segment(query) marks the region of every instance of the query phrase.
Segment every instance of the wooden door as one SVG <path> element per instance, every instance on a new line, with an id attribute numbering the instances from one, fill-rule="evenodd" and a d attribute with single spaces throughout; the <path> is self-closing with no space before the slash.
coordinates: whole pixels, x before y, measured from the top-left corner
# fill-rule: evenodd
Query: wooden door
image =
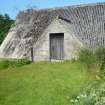
<path id="1" fill-rule="evenodd" d="M 64 33 L 53 33 L 51 34 L 50 35 L 50 59 L 61 60 L 63 60 L 64 56 Z"/>

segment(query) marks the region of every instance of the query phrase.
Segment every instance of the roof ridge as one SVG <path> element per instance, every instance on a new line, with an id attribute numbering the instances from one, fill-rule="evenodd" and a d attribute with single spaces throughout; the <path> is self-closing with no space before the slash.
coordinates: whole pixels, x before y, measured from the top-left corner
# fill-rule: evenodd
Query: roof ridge
<path id="1" fill-rule="evenodd" d="M 96 3 L 91 3 L 83 4 L 73 5 L 67 6 L 59 7 L 45 8 L 34 8 L 36 9 L 33 8 L 24 10 L 23 12 L 26 12 L 27 10 L 40 11 L 46 10 L 51 11 L 59 9 L 63 9 L 74 8 L 82 7 L 93 6 L 101 5 L 105 5 L 105 2 L 98 2 Z"/>

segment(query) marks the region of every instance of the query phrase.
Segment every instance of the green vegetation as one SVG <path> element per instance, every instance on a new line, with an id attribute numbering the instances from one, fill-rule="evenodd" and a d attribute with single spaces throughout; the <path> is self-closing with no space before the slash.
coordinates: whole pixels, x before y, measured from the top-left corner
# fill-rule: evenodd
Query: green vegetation
<path id="1" fill-rule="evenodd" d="M 87 72 L 83 66 L 78 62 L 73 62 L 67 61 L 62 63 L 57 63 L 43 62 L 33 63 L 29 65 L 24 66 L 20 68 L 9 68 L 4 70 L 0 70 L 0 105 L 71 105 L 70 99 L 71 101 L 72 97 L 74 97 L 79 94 L 79 93 L 82 89 L 87 87 L 90 83 L 93 84 L 96 82 L 96 74 L 97 74 L 94 69 L 92 72 Z"/>
<path id="2" fill-rule="evenodd" d="M 20 67 L 31 63 L 31 61 L 24 59 L 16 60 L 14 60 L 10 59 L 12 60 L 3 59 L 1 60 L 0 61 L 0 70 L 10 68 Z"/>
<path id="3" fill-rule="evenodd" d="M 79 60 L 81 63 L 82 64 L 85 66 L 88 71 L 90 70 L 88 69 L 94 68 L 94 70 L 98 70 L 97 73 L 96 77 L 99 82 L 94 85 L 90 83 L 89 86 L 88 86 L 82 90 L 79 94 L 71 99 L 71 105 L 105 105 L 105 48 L 100 48 L 98 49 L 94 52 L 92 52 L 87 49 L 82 49 L 79 54 Z M 95 68 L 94 66 L 95 64 Z M 99 83 L 100 81 L 100 85 Z M 95 62 L 92 62 L 93 61 Z"/>
<path id="4" fill-rule="evenodd" d="M 7 14 L 3 15 L 0 15 L 0 44 L 1 44 L 9 30 L 11 26 L 14 22 Z"/>
<path id="5" fill-rule="evenodd" d="M 101 77 L 102 75 L 105 76 L 105 48 L 99 48 L 97 49 L 93 52 L 91 50 L 85 49 L 81 49 L 78 55 L 79 55 L 79 60 L 78 61 L 84 65 L 85 65 L 85 66 L 89 71 L 89 68 L 93 68 L 94 66 L 100 69 L 99 70 L 101 73 Z"/>
<path id="6" fill-rule="evenodd" d="M 99 49 L 94 52 L 94 53 L 86 49 L 82 49 L 79 53 L 79 59 L 80 60 L 76 61 L 75 60 L 56 63 L 54 62 L 41 62 L 31 63 L 30 65 L 30 62 L 24 59 L 25 60 L 1 60 L 0 63 L 0 105 L 105 105 L 105 75 L 104 73 L 105 69 L 105 64 L 104 53 L 105 49 L 103 47 L 101 50 Z"/>
<path id="7" fill-rule="evenodd" d="M 96 58 L 92 51 L 91 51 L 87 49 L 81 49 L 79 52 L 79 62 L 86 66 L 88 69 L 91 68 L 95 63 L 96 65 Z"/>
<path id="8" fill-rule="evenodd" d="M 100 48 L 98 49 L 97 49 L 95 53 L 96 59 L 98 61 L 98 65 L 100 68 L 100 72 L 102 73 L 100 73 L 102 78 L 102 75 L 104 78 L 105 74 L 105 48 Z"/>
<path id="9" fill-rule="evenodd" d="M 46 62 L 42 62 L 32 63 L 29 61 L 25 59 L 19 60 L 10 60 L 4 59 L 0 60 L 0 105 L 105 105 L 105 48 L 100 48 L 93 52 L 87 49 L 81 49 L 79 53 L 79 57 L 78 61 L 75 60 L 56 63 Z M 0 14 L 0 44 L 1 44 L 9 30 L 11 26 L 14 22 L 6 13 L 4 16 Z"/>
<path id="10" fill-rule="evenodd" d="M 75 97 L 76 98 L 71 99 L 71 105 L 105 105 L 105 82 L 104 82 L 100 83 L 100 85 L 98 84 L 97 83 L 96 87 L 94 87 L 90 85 L 79 93 L 80 94 Z"/>

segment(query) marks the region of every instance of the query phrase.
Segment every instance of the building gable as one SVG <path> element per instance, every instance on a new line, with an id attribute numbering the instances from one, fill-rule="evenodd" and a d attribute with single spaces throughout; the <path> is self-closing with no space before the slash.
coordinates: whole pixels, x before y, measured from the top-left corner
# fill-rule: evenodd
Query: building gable
<path id="1" fill-rule="evenodd" d="M 72 57 L 76 57 L 75 56 L 77 49 L 81 48 L 83 46 L 81 42 L 79 40 L 74 34 L 72 28 L 72 27 L 69 22 L 68 24 L 67 21 L 60 19 L 57 17 L 56 17 L 47 28 L 46 28 L 41 36 L 34 45 L 33 48 L 33 53 L 34 51 L 33 57 L 34 61 L 41 60 L 48 60 L 49 62 L 50 58 L 50 34 L 56 34 L 63 33 L 64 35 L 64 51 L 65 49 L 64 55 L 64 59 L 72 59 Z M 29 58 L 32 59 L 31 52 L 31 50 L 28 55 Z M 70 29 L 71 26 L 71 31 Z"/>

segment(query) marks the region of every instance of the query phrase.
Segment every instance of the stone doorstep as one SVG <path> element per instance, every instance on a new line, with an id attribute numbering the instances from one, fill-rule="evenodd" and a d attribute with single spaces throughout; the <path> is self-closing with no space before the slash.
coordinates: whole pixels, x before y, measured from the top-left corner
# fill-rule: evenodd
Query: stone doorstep
<path id="1" fill-rule="evenodd" d="M 52 59 L 49 61 L 54 62 L 64 62 L 64 60 L 60 60 Z"/>

